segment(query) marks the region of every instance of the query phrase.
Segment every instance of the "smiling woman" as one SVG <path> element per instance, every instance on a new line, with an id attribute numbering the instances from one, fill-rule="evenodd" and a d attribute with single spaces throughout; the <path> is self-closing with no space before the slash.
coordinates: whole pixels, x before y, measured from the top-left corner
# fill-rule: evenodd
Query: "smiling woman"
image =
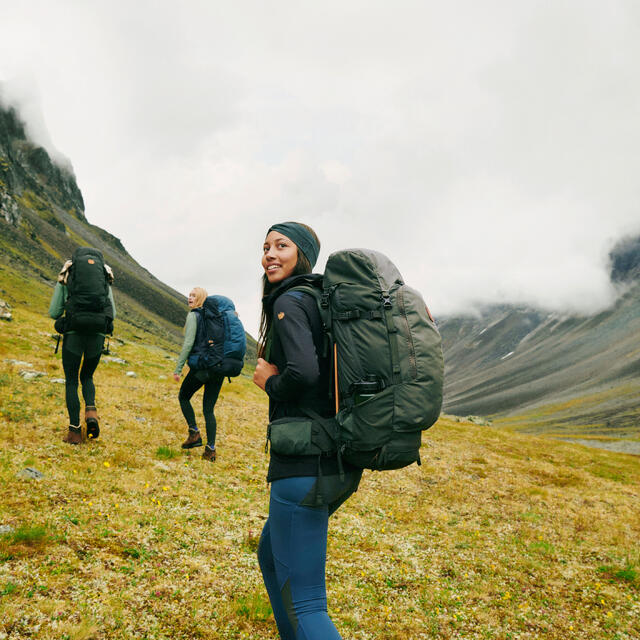
<path id="1" fill-rule="evenodd" d="M 329 516 L 357 489 L 362 471 L 345 462 L 340 474 L 336 451 L 320 456 L 305 449 L 276 446 L 273 437 L 267 481 L 271 483 L 269 515 L 261 536 L 258 551 L 259 563 L 281 638 L 287 640 L 339 640 L 340 636 L 328 614 L 325 581 L 326 548 Z M 272 423 L 289 423 L 303 432 L 309 422 L 308 415 L 314 415 L 320 422 L 333 415 L 333 407 L 328 392 L 330 376 L 330 359 L 323 349 L 324 337 L 320 315 L 314 296 L 295 287 L 321 277 L 310 273 L 318 257 L 320 244 L 314 231 L 301 223 L 287 222 L 272 226 L 268 231 L 263 247 L 263 306 L 260 340 L 260 354 L 253 381 L 269 395 L 269 418 Z"/>

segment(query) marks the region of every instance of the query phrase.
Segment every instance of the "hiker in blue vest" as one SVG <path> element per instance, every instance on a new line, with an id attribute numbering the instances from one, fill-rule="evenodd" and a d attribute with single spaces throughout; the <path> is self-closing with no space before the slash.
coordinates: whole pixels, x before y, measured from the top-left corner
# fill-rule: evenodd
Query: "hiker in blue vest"
<path id="1" fill-rule="evenodd" d="M 272 444 L 267 480 L 271 485 L 269 515 L 261 536 L 258 551 L 258 560 L 282 640 L 335 640 L 341 638 L 327 612 L 325 573 L 328 518 L 357 488 L 362 471 L 344 462 L 342 479 L 337 456 L 283 455 L 274 451 Z M 307 292 L 290 290 L 300 281 L 302 274 L 310 274 L 318 256 L 320 243 L 314 231 L 301 223 L 287 222 L 272 226 L 268 231 L 263 248 L 263 304 L 260 328 L 260 351 L 253 381 L 269 395 L 269 420 L 306 417 L 310 411 L 322 417 L 334 416 L 335 412 L 329 393 L 330 375 L 330 358 L 325 353 L 322 327 L 316 300 Z"/>
<path id="2" fill-rule="evenodd" d="M 71 260 L 66 261 L 58 276 L 49 307 L 49 316 L 56 320 L 55 329 L 63 335 L 62 352 L 62 361 L 65 377 L 65 398 L 69 420 L 69 428 L 63 439 L 67 444 L 77 445 L 82 443 L 83 437 L 80 422 L 80 403 L 78 394 L 79 378 L 85 407 L 85 418 L 87 438 L 97 439 L 100 432 L 95 399 L 96 392 L 93 377 L 103 351 L 105 335 L 111 333 L 116 312 L 111 285 L 113 281 L 113 273 L 110 267 L 104 263 L 102 253 L 95 248 L 81 247 L 75 251 Z"/>
<path id="3" fill-rule="evenodd" d="M 208 372 L 199 372 L 191 367 L 181 386 L 178 397 L 181 409 L 188 427 L 188 437 L 181 445 L 184 450 L 204 445 L 196 421 L 194 411 L 190 401 L 195 392 L 204 386 L 203 405 L 203 412 L 206 429 L 207 444 L 203 452 L 202 459 L 212 462 L 216 462 L 216 436 L 217 426 L 214 409 L 224 378 L 223 374 L 212 374 Z M 206 290 L 200 287 L 194 287 L 188 297 L 188 305 L 191 310 L 188 314 L 185 325 L 185 339 L 173 375 L 175 381 L 179 381 L 182 370 L 190 355 L 195 344 L 198 326 L 198 310 L 202 308 L 208 295 Z"/>

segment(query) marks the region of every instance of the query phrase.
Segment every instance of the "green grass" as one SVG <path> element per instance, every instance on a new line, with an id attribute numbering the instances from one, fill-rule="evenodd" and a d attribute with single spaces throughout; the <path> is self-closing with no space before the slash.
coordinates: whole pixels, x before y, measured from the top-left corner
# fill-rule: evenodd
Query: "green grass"
<path id="1" fill-rule="evenodd" d="M 224 385 L 216 407 L 218 460 L 214 465 L 179 450 L 186 430 L 177 399 L 179 385 L 160 376 L 172 369 L 173 354 L 147 337 L 140 343 L 129 337 L 139 329 L 123 326 L 124 342 L 112 342 L 113 354 L 135 364 L 137 379 L 124 378 L 125 367 L 102 363 L 95 374 L 101 438 L 74 448 L 61 442 L 67 422 L 62 387 L 48 381 L 62 375 L 60 356 L 51 350 L 50 322 L 33 301 L 22 303 L 20 278 L 7 281 L 0 269 L 0 283 L 14 304 L 15 322 L 1 325 L 0 359 L 27 360 L 48 376 L 26 384 L 18 375 L 18 367 L 7 364 L 0 385 L 0 405 L 30 409 L 20 418 L 0 417 L 0 523 L 14 529 L 0 537 L 0 636 L 51 639 L 229 639 L 276 640 L 277 632 L 257 563 L 256 549 L 268 509 L 264 436 L 268 404 L 247 373 Z M 365 473 L 359 490 L 330 520 L 328 544 L 327 579 L 329 611 L 344 640 L 519 638 L 630 640 L 640 637 L 640 524 L 637 507 L 640 460 L 633 457 L 442 418 L 423 438 L 422 465 L 387 473 Z M 22 480 L 16 475 L 27 465 L 45 474 L 41 481 Z M 201 422 L 199 394 L 193 404 Z"/>
<path id="2" fill-rule="evenodd" d="M 180 455 L 179 451 L 168 446 L 163 446 L 157 447 L 156 453 L 156 457 L 162 459 L 166 460 L 178 457 Z"/>
<path id="3" fill-rule="evenodd" d="M 264 592 L 257 592 L 246 596 L 241 596 L 236 599 L 236 613 L 238 616 L 257 621 L 266 621 L 272 614 L 272 610 L 269 601 Z"/>
<path id="4" fill-rule="evenodd" d="M 639 573 L 635 566 L 627 564 L 624 568 L 618 569 L 609 565 L 605 565 L 598 567 L 598 570 L 606 579 L 622 581 L 632 584 L 637 584 L 639 582 Z"/>
<path id="5" fill-rule="evenodd" d="M 45 527 L 38 525 L 33 526 L 23 525 L 15 531 L 5 535 L 5 537 L 9 538 L 12 544 L 22 544 L 33 545 L 41 542 L 47 537 L 47 531 Z"/>

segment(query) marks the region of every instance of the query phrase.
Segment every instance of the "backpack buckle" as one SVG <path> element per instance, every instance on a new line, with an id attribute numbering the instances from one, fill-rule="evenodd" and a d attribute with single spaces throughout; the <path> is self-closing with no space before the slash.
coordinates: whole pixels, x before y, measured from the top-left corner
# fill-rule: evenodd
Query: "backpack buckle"
<path id="1" fill-rule="evenodd" d="M 321 298 L 320 303 L 322 308 L 327 309 L 329 306 L 329 297 L 330 295 L 328 290 L 324 290 L 322 294 L 321 293 Z"/>
<path id="2" fill-rule="evenodd" d="M 389 294 L 385 292 L 386 293 L 383 293 L 381 297 L 382 297 L 383 307 L 386 309 L 391 309 L 392 307 L 391 299 Z"/>

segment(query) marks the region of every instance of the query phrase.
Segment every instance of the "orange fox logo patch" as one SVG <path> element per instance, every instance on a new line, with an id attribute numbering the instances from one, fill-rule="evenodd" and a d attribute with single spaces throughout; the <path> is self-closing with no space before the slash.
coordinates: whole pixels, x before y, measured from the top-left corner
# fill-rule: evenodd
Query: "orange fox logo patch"
<path id="1" fill-rule="evenodd" d="M 285 313 L 283 312 L 279 312 L 277 316 L 279 320 L 281 320 L 285 317 Z"/>

